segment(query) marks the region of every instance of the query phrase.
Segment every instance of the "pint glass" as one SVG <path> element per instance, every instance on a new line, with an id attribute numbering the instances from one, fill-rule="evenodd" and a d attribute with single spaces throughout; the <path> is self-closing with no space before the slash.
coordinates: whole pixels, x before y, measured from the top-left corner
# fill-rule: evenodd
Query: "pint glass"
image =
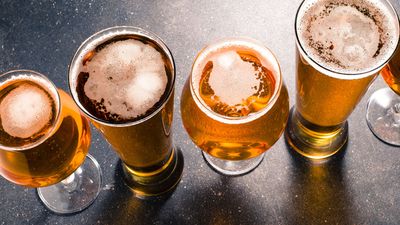
<path id="1" fill-rule="evenodd" d="M 314 159 L 321 159 L 331 156 L 341 149 L 347 141 L 348 133 L 348 126 L 346 120 L 363 96 L 378 73 L 386 64 L 395 50 L 399 34 L 396 12 L 388 1 L 382 0 L 373 2 L 361 0 L 352 1 L 348 0 L 304 0 L 297 11 L 295 26 L 297 49 L 296 104 L 291 111 L 288 125 L 285 134 L 287 140 L 291 147 L 303 156 Z"/>
<path id="2" fill-rule="evenodd" d="M 183 168 L 183 158 L 180 152 L 173 147 L 171 128 L 173 113 L 173 103 L 175 76 L 175 67 L 172 55 L 166 45 L 154 34 L 139 28 L 131 27 L 113 27 L 101 31 L 88 38 L 78 49 L 71 63 L 69 73 L 69 82 L 70 90 L 75 101 L 80 108 L 91 120 L 95 127 L 99 129 L 121 159 L 126 183 L 138 197 L 156 196 L 172 190 L 179 183 Z"/>

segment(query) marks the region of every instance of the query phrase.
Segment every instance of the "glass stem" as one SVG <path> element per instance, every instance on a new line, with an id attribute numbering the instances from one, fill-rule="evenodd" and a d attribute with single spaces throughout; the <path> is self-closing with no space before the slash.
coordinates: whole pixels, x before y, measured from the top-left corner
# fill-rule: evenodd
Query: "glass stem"
<path id="1" fill-rule="evenodd" d="M 70 193 L 74 191 L 78 188 L 79 182 L 79 171 L 81 171 L 81 170 L 80 166 L 78 169 L 69 176 L 63 180 L 62 179 L 61 183 L 63 186 L 64 190 L 65 190 Z"/>
<path id="2" fill-rule="evenodd" d="M 391 109 L 393 116 L 393 125 L 396 126 L 400 126 L 400 103 L 395 103 L 397 104 L 393 105 L 392 110 Z"/>

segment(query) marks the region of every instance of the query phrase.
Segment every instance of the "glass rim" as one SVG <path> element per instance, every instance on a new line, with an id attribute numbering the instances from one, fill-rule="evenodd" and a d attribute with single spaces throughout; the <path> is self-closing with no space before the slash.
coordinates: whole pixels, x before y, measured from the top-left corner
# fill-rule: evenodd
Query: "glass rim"
<path id="1" fill-rule="evenodd" d="M 208 44 L 199 51 L 196 56 L 193 62 L 190 74 L 190 91 L 196 104 L 200 109 L 204 113 L 211 118 L 219 122 L 227 124 L 239 124 L 248 123 L 253 121 L 265 115 L 274 105 L 279 97 L 282 88 L 283 82 L 282 71 L 278 60 L 275 54 L 267 47 L 259 41 L 255 39 L 248 37 L 241 36 L 239 37 L 231 37 L 219 39 Z M 274 92 L 272 96 L 265 107 L 259 111 L 253 113 L 246 116 L 238 117 L 234 117 L 224 116 L 215 112 L 208 107 L 194 89 L 194 78 L 193 74 L 196 63 L 200 56 L 211 46 L 215 48 L 228 41 L 239 42 L 244 42 L 249 43 L 263 49 L 262 50 L 267 54 L 270 55 L 273 61 L 270 62 L 276 69 L 277 74 L 273 74 L 276 81 L 276 84 L 274 88 Z M 262 53 L 259 54 L 263 55 Z"/>
<path id="2" fill-rule="evenodd" d="M 296 13 L 294 26 L 295 32 L 297 49 L 299 49 L 300 53 L 309 64 L 315 69 L 319 71 L 325 75 L 340 79 L 349 80 L 361 79 L 367 77 L 371 76 L 379 72 L 391 59 L 395 55 L 396 50 L 400 48 L 400 27 L 399 22 L 400 18 L 396 10 L 391 3 L 387 0 L 378 0 L 381 2 L 385 2 L 387 5 L 390 12 L 394 14 L 396 23 L 396 27 L 399 34 L 395 39 L 395 43 L 393 51 L 387 59 L 383 60 L 381 64 L 379 64 L 374 68 L 367 71 L 362 72 L 350 73 L 339 72 L 322 65 L 310 56 L 304 48 L 300 40 L 298 29 L 298 23 L 300 12 L 305 6 L 307 0 L 303 0 L 298 8 Z"/>
<path id="3" fill-rule="evenodd" d="M 25 75 L 29 76 L 38 77 L 44 81 L 49 89 L 45 89 L 46 92 L 55 92 L 49 94 L 54 94 L 54 96 L 51 96 L 55 102 L 56 108 L 56 113 L 54 121 L 51 125 L 51 129 L 44 135 L 36 141 L 27 145 L 22 146 L 18 146 L 12 147 L 0 144 L 0 149 L 8 151 L 26 151 L 38 146 L 44 142 L 53 135 L 56 130 L 57 126 L 55 126 L 59 123 L 61 111 L 61 100 L 60 95 L 56 86 L 49 78 L 42 74 L 38 72 L 32 70 L 23 69 L 13 70 L 4 73 L 0 75 L 0 78 L 4 78 L 8 76 L 13 77 L 13 75 L 17 76 L 21 76 Z M 44 88 L 42 84 L 32 81 L 33 82 L 43 88 Z"/>
<path id="4" fill-rule="evenodd" d="M 171 51 L 162 39 L 152 32 L 139 27 L 129 26 L 115 26 L 113 27 L 105 28 L 89 36 L 77 49 L 69 65 L 68 76 L 68 87 L 74 101 L 82 112 L 92 120 L 97 123 L 111 127 L 128 127 L 143 123 L 158 114 L 165 106 L 171 97 L 173 95 L 176 77 L 176 71 L 175 62 Z M 148 115 L 140 119 L 123 123 L 113 123 L 99 118 L 91 114 L 80 102 L 76 90 L 76 86 L 73 82 L 74 78 L 76 83 L 77 74 L 74 74 L 75 67 L 77 67 L 77 63 L 86 52 L 94 47 L 90 45 L 96 44 L 95 47 L 120 35 L 135 35 L 144 37 L 149 39 L 161 48 L 171 64 L 172 68 L 171 75 L 171 84 L 168 88 L 166 97 L 162 99 L 162 103 L 152 112 Z M 107 38 L 102 39 L 103 35 Z"/>

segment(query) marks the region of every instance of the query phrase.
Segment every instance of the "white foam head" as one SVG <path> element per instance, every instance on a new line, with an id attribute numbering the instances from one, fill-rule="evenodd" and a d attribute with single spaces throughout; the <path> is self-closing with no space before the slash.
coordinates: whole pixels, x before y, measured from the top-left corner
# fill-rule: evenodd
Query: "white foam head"
<path id="1" fill-rule="evenodd" d="M 318 1 L 312 0 L 304 3 L 304 10 L 299 11 L 297 26 L 297 31 L 300 42 L 304 49 L 316 62 L 324 67 L 337 72 L 347 74 L 367 72 L 382 65 L 391 55 L 396 47 L 399 34 L 396 17 L 392 15 L 382 3 L 365 0 L 326 0 Z"/>
<path id="2" fill-rule="evenodd" d="M 243 61 L 240 56 L 236 51 L 231 50 L 229 51 L 220 53 L 210 57 L 209 61 L 213 62 L 213 68 L 210 75 L 209 82 L 210 85 L 214 91 L 216 96 L 218 96 L 220 101 L 232 106 L 240 104 L 249 97 L 256 93 L 262 81 L 257 79 L 257 72 L 251 63 Z"/>
<path id="3" fill-rule="evenodd" d="M 106 112 L 117 114 L 123 119 L 131 119 L 144 114 L 159 101 L 165 91 L 168 80 L 162 55 L 152 46 L 133 39 L 126 39 L 128 40 L 118 41 L 107 45 L 95 54 L 92 59 L 83 66 L 80 71 L 89 72 L 89 77 L 84 87 L 85 94 L 88 98 L 97 102 L 103 102 Z"/>
<path id="4" fill-rule="evenodd" d="M 251 38 L 239 37 L 241 38 L 224 39 L 214 43 L 206 47 L 200 52 L 193 65 L 191 81 L 195 92 L 199 97 L 199 87 L 201 76 L 205 67 L 208 62 L 213 62 L 213 68 L 210 77 L 209 83 L 212 88 L 221 101 L 229 105 L 241 104 L 243 99 L 244 100 L 258 91 L 254 88 L 259 86 L 262 81 L 256 76 L 260 69 L 250 63 L 243 60 L 237 52 L 249 52 L 259 60 L 261 65 L 268 69 L 275 78 L 275 83 L 274 92 L 279 91 L 279 87 L 281 83 L 280 70 L 278 63 L 272 53 L 261 44 Z"/>
<path id="5" fill-rule="evenodd" d="M 199 52 L 193 64 L 190 79 L 190 89 L 196 103 L 202 111 L 212 118 L 218 121 L 229 124 L 242 124 L 259 118 L 271 109 L 278 97 L 282 86 L 282 79 L 279 64 L 272 52 L 261 43 L 256 40 L 245 37 L 237 37 L 235 38 L 225 38 L 208 45 Z M 268 101 L 261 110 L 256 110 L 249 108 L 257 98 L 264 94 L 269 97 Z M 265 84 L 273 80 L 266 76 L 273 76 L 274 84 Z M 204 100 L 202 93 L 208 95 Z M 211 88 L 213 93 L 207 93 Z M 230 112 L 234 112 L 231 117 Z M 213 105 L 213 109 L 209 103 Z"/>
<path id="6" fill-rule="evenodd" d="M 0 104 L 0 114 L 2 126 L 5 132 L 12 136 L 20 138 L 28 138 L 39 132 L 42 129 L 49 123 L 53 116 L 52 107 L 52 101 L 45 91 L 34 85 L 28 83 L 24 83 L 9 92 L 2 100 Z"/>

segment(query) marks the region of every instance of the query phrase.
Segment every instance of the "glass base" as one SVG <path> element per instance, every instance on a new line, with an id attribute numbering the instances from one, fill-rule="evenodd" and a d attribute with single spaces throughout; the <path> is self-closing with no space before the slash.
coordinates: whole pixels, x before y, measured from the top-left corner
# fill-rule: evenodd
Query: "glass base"
<path id="1" fill-rule="evenodd" d="M 125 183 L 135 194 L 136 197 L 143 199 L 158 196 L 172 192 L 180 182 L 182 175 L 184 165 L 184 161 L 182 153 L 179 149 L 173 149 L 170 158 L 164 167 L 158 171 L 151 172 L 145 173 L 133 170 L 128 166 L 122 162 L 122 165 Z"/>
<path id="2" fill-rule="evenodd" d="M 260 165 L 264 157 L 265 153 L 253 158 L 245 160 L 239 160 L 235 161 L 231 160 L 225 160 L 211 156 L 211 155 L 203 151 L 202 152 L 203 156 L 208 165 L 214 170 L 219 173 L 223 175 L 230 176 L 239 176 L 244 175 L 252 171 Z"/>
<path id="3" fill-rule="evenodd" d="M 54 185 L 53 185 L 36 189 L 39 197 L 47 208 L 56 213 L 61 214 L 67 214 L 79 212 L 83 210 L 92 204 L 100 192 L 102 175 L 99 164 L 97 162 L 91 155 L 87 155 L 84 162 L 77 170 L 64 180 Z"/>
<path id="4" fill-rule="evenodd" d="M 373 93 L 369 100 L 367 107 L 367 112 L 366 117 L 367 123 L 370 129 L 374 135 L 384 142 L 396 146 L 400 146 L 400 97 L 389 88 L 383 88 Z"/>
<path id="5" fill-rule="evenodd" d="M 292 107 L 289 118 L 287 126 L 285 130 L 285 138 L 290 147 L 296 151 L 300 154 L 310 159 L 318 160 L 327 158 L 333 155 L 339 151 L 346 143 L 348 139 L 348 126 L 347 121 L 341 126 L 333 128 L 322 127 L 308 123 L 296 112 L 295 107 Z"/>

